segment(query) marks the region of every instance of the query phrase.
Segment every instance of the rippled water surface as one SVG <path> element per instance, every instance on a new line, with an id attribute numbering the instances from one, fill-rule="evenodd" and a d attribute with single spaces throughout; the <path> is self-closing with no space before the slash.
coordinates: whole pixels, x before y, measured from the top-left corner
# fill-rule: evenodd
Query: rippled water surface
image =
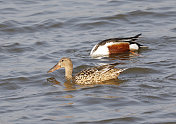
<path id="1" fill-rule="evenodd" d="M 133 124 L 176 124 L 176 22 L 176 0 L 94 0 L 90 1 L 58 0 L 0 0 L 0 85 L 0 124 L 36 124 L 81 123 L 79 124 L 88 123 Z M 48 75 L 47 72 L 60 58 L 65 56 L 71 58 L 74 65 L 74 74 L 85 68 L 110 63 L 119 62 L 120 64 L 116 67 L 129 69 L 120 75 L 118 80 L 114 81 L 109 81 L 106 85 L 86 86 L 77 86 L 66 83 L 64 77 L 64 70 L 62 69 Z M 127 37 L 135 35 L 142 32 L 142 36 L 139 40 L 140 43 L 149 47 L 140 51 L 138 56 L 131 54 L 123 54 L 99 59 L 91 58 L 89 55 L 90 51 L 95 44 L 100 41 L 108 38 L 119 37 Z"/>

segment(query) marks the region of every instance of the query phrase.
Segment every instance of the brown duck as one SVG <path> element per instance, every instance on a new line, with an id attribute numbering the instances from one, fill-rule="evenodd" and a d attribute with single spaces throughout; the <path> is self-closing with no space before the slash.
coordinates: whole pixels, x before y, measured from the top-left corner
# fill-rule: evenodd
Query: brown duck
<path id="1" fill-rule="evenodd" d="M 76 76 L 72 76 L 73 69 L 73 65 L 71 59 L 66 57 L 63 57 L 57 64 L 48 71 L 48 73 L 52 72 L 59 69 L 60 68 L 65 68 L 65 76 L 66 80 L 69 80 L 76 84 L 82 85 L 86 85 L 99 84 L 105 81 L 113 79 L 117 79 L 117 78 L 121 72 L 122 72 L 126 69 L 120 69 L 114 68 L 115 64 L 106 65 L 90 68 L 83 70 L 75 75 Z"/>

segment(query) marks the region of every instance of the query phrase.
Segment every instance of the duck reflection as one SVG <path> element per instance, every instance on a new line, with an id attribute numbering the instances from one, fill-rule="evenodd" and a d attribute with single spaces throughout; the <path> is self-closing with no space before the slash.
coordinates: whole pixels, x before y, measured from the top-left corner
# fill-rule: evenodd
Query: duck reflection
<path id="1" fill-rule="evenodd" d="M 109 55 L 109 58 L 112 58 L 122 60 L 129 60 L 136 57 L 141 56 L 139 53 L 139 51 L 134 51 L 136 52 L 130 52 L 118 54 L 115 54 Z"/>
<path id="2" fill-rule="evenodd" d="M 137 57 L 141 56 L 139 57 L 143 56 L 140 54 L 140 51 L 132 51 L 134 52 L 131 51 L 129 52 L 124 53 L 112 54 L 107 56 L 103 56 L 93 57 L 91 58 L 98 59 L 111 59 L 118 60 L 116 59 L 121 60 L 130 60 L 136 57 Z"/>
<path id="3" fill-rule="evenodd" d="M 72 84 L 70 80 L 69 82 L 68 80 L 63 83 L 65 84 L 62 85 L 62 83 L 58 81 L 53 77 L 49 77 L 51 78 L 47 78 L 47 82 L 48 82 L 54 85 L 58 85 L 62 86 L 64 85 L 65 89 L 64 87 L 64 90 L 75 90 L 78 88 L 74 87 L 76 86 Z"/>
<path id="4" fill-rule="evenodd" d="M 51 83 L 53 85 L 59 85 L 64 88 L 64 90 L 68 91 L 81 89 L 82 88 L 94 87 L 98 85 L 96 84 L 97 85 L 79 85 L 75 84 L 70 81 L 65 81 L 63 84 L 63 86 L 61 82 L 57 81 L 54 77 L 49 77 L 51 78 L 47 78 L 47 82 Z M 117 79 L 113 79 L 113 80 L 104 81 L 104 82 L 98 84 L 99 85 L 103 85 L 101 86 L 108 85 L 114 85 L 118 86 L 124 82 L 124 80 Z"/>

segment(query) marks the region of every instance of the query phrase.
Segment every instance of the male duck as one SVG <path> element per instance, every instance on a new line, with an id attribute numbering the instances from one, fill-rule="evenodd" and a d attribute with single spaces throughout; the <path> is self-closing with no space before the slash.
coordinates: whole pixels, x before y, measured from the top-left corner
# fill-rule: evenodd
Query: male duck
<path id="1" fill-rule="evenodd" d="M 101 66 L 90 68 L 83 70 L 75 75 L 76 76 L 72 76 L 73 69 L 73 65 L 71 59 L 66 57 L 63 57 L 57 64 L 48 71 L 48 73 L 52 72 L 59 69 L 60 68 L 65 68 L 65 76 L 66 80 L 69 80 L 76 84 L 82 85 L 86 85 L 99 84 L 103 82 L 104 81 L 110 80 L 112 79 L 116 79 L 120 73 L 124 71 L 126 69 L 120 69 L 114 68 L 115 64 L 113 64 Z"/>
<path id="2" fill-rule="evenodd" d="M 146 47 L 134 41 L 138 40 L 138 39 L 141 34 L 139 34 L 133 37 L 121 38 L 113 38 L 104 40 L 95 45 L 92 49 L 90 53 L 90 54 L 92 57 L 101 56 L 105 56 L 113 54 L 122 53 L 130 51 L 136 51 L 140 49 L 142 47 Z"/>

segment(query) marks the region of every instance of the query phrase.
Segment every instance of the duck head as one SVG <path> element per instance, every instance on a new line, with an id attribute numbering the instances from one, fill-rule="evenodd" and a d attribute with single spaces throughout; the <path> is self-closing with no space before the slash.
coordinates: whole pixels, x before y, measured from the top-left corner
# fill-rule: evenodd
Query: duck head
<path id="1" fill-rule="evenodd" d="M 70 69 L 68 70 L 72 70 L 73 66 L 71 59 L 66 57 L 63 57 L 63 58 L 59 60 L 59 62 L 48 71 L 48 73 L 52 72 L 61 68 L 65 68 L 66 70 Z"/>

